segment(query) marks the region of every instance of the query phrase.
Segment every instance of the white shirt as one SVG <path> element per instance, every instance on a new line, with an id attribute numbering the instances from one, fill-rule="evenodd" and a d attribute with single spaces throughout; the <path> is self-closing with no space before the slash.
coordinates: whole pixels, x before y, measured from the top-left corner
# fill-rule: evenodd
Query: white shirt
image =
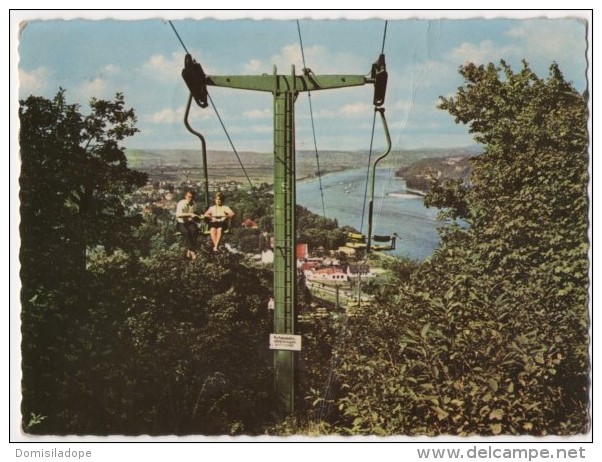
<path id="1" fill-rule="evenodd" d="M 177 203 L 176 210 L 176 218 L 179 223 L 184 223 L 190 219 L 189 217 L 181 217 L 182 214 L 194 213 L 194 203 L 189 204 L 187 199 L 182 199 Z"/>
<path id="2" fill-rule="evenodd" d="M 208 210 L 206 214 L 207 214 L 213 218 L 223 218 L 234 215 L 234 212 L 226 205 L 212 205 Z"/>

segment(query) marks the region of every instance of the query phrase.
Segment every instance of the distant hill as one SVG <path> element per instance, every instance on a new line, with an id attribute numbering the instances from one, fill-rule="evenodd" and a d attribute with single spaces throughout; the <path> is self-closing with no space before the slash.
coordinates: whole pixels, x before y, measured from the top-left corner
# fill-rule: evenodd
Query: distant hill
<path id="1" fill-rule="evenodd" d="M 187 166 L 197 168 L 201 167 L 202 161 L 200 150 L 180 149 L 127 149 L 126 154 L 128 162 L 132 168 L 142 169 L 160 166 L 165 166 L 178 167 Z M 207 151 L 207 157 L 208 165 L 218 167 L 235 165 L 241 167 L 233 151 Z M 252 165 L 257 164 L 266 166 L 273 161 L 271 153 L 243 152 L 238 152 L 244 164 Z"/>
<path id="2" fill-rule="evenodd" d="M 130 167 L 141 171 L 152 172 L 163 170 L 197 170 L 201 168 L 202 162 L 200 150 L 180 149 L 127 149 L 126 154 Z M 379 167 L 403 168 L 425 159 L 443 158 L 453 156 L 470 156 L 478 153 L 478 148 L 472 146 L 464 148 L 436 149 L 395 150 L 379 163 Z M 354 151 L 319 150 L 320 174 L 355 168 L 365 168 L 371 153 L 364 150 Z M 208 169 L 211 176 L 222 178 L 227 177 L 244 177 L 244 173 L 234 152 L 209 150 L 207 154 Z M 238 153 L 247 173 L 255 180 L 271 181 L 273 170 L 273 154 L 264 152 L 242 151 Z M 297 179 L 315 177 L 318 173 L 316 154 L 314 150 L 297 150 L 296 157 Z M 372 163 L 380 156 L 382 150 L 374 149 L 371 158 Z"/>
<path id="3" fill-rule="evenodd" d="M 407 188 L 423 191 L 427 191 L 430 186 L 430 178 L 434 177 L 440 179 L 457 179 L 461 178 L 467 180 L 471 174 L 472 168 L 469 159 L 479 154 L 473 154 L 464 152 L 442 157 L 423 158 L 403 167 L 396 171 L 396 175 L 405 179 Z"/>

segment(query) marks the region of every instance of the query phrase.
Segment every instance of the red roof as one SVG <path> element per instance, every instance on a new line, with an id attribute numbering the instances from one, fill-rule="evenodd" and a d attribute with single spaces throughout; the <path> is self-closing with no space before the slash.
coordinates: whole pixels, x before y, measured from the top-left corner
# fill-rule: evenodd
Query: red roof
<path id="1" fill-rule="evenodd" d="M 316 273 L 321 274 L 345 274 L 341 268 L 337 267 L 327 267 L 329 268 L 324 268 L 317 270 L 316 269 Z"/>
<path id="2" fill-rule="evenodd" d="M 320 264 L 317 262 L 303 262 L 302 265 L 302 269 L 303 271 L 313 269 Z"/>
<path id="3" fill-rule="evenodd" d="M 305 243 L 297 243 L 296 246 L 296 258 L 300 260 L 300 259 L 304 259 L 307 258 L 308 252 L 308 245 Z"/>
<path id="4" fill-rule="evenodd" d="M 258 228 L 258 227 L 257 223 L 250 219 L 245 219 L 241 224 L 242 227 L 247 228 Z"/>

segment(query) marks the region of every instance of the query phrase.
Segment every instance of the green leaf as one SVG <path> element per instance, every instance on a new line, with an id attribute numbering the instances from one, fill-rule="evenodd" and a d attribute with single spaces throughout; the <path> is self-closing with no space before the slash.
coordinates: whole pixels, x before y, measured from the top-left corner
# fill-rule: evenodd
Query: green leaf
<path id="1" fill-rule="evenodd" d="M 450 300 L 454 297 L 455 292 L 452 286 L 446 293 L 445 292 L 444 298 L 449 301 Z"/>
<path id="2" fill-rule="evenodd" d="M 502 431 L 502 425 L 498 423 L 494 424 L 491 424 L 490 427 L 491 432 L 495 435 L 499 435 Z"/>
<path id="3" fill-rule="evenodd" d="M 489 419 L 492 420 L 502 420 L 504 413 L 503 409 L 499 408 L 492 410 L 491 413 L 489 415 Z"/>
<path id="4" fill-rule="evenodd" d="M 449 413 L 441 408 L 437 406 L 435 406 L 434 409 L 436 411 L 438 420 L 440 420 L 440 421 L 447 418 L 449 415 Z"/>

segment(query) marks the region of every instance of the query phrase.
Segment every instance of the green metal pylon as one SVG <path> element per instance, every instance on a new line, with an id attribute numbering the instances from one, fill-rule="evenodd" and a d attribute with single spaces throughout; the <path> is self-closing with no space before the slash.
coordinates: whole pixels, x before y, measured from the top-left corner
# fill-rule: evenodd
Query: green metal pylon
<path id="1" fill-rule="evenodd" d="M 274 258 L 274 334 L 294 334 L 296 317 L 295 312 L 297 277 L 295 253 L 295 242 L 296 230 L 295 211 L 296 197 L 294 104 L 299 92 L 312 91 L 359 86 L 369 83 L 374 83 L 374 79 L 368 78 L 362 75 L 327 75 L 319 76 L 307 74 L 296 77 L 294 65 L 290 75 L 278 75 L 274 66 L 273 75 L 243 76 L 206 76 L 206 85 L 248 90 L 272 92 L 274 100 L 274 228 L 275 237 Z M 275 381 L 275 391 L 286 412 L 293 412 L 295 408 L 295 352 L 287 350 L 275 350 L 274 355 Z"/>

